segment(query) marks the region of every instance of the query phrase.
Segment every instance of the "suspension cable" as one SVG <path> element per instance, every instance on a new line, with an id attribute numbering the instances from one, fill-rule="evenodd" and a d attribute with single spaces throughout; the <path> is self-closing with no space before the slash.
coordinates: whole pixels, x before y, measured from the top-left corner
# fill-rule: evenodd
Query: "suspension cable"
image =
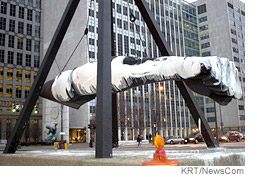
<path id="1" fill-rule="evenodd" d="M 139 23 L 139 29 L 137 29 L 137 27 L 135 23 L 137 19 L 133 13 L 133 11 L 134 10 L 130 9 L 129 5 L 129 1 L 127 1 L 127 5 L 129 9 L 130 15 L 129 14 L 130 19 L 130 23 L 131 21 L 135 26 L 137 34 L 138 32 L 139 38 L 140 40 L 143 47 L 144 47 L 144 45 L 141 34 L 140 27 L 141 26 Z M 144 50 L 146 57 L 148 57 L 147 50 L 146 49 L 146 45 Z M 137 57 L 137 52 L 135 52 L 136 54 Z"/>
<path id="2" fill-rule="evenodd" d="M 60 73 L 63 72 L 66 67 L 71 59 L 73 55 L 83 39 L 88 33 L 89 31 L 88 27 L 89 23 L 89 13 L 88 16 L 86 27 L 83 34 L 80 39 L 76 46 L 72 52 L 70 56 L 62 69 L 61 71 L 60 68 L 56 60 L 55 61 L 56 64 Z M 91 0 L 90 3 L 89 10 L 91 9 L 92 1 L 94 0 Z"/>

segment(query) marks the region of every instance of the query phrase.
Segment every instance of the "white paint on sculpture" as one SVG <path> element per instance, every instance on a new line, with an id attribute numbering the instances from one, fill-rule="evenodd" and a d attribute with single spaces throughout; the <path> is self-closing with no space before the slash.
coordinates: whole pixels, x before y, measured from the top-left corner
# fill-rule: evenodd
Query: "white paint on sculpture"
<path id="1" fill-rule="evenodd" d="M 221 85 L 221 90 L 227 92 L 228 96 L 233 96 L 238 99 L 242 97 L 242 92 L 237 70 L 234 63 L 225 58 L 220 58 L 215 56 L 209 57 L 178 57 L 174 56 L 157 58 L 153 60 L 148 60 L 145 62 L 138 64 L 129 65 L 123 63 L 126 56 L 120 56 L 112 59 L 112 83 L 113 87 L 117 92 L 125 89 L 132 85 L 133 79 L 141 79 L 144 83 L 148 80 L 155 80 L 156 82 L 169 79 L 181 78 L 186 79 L 195 77 L 201 73 L 202 66 L 211 71 L 210 72 L 210 76 L 214 77 L 216 82 L 212 85 Z M 74 90 L 79 95 L 91 95 L 96 94 L 97 74 L 97 62 L 89 63 L 71 70 L 66 71 L 57 76 L 52 86 L 52 93 L 56 100 L 63 102 L 69 100 L 74 97 Z"/>

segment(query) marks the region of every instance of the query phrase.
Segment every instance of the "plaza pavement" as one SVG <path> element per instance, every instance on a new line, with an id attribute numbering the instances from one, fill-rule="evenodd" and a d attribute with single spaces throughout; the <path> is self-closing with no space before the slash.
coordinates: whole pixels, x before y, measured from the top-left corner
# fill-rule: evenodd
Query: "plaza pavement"
<path id="1" fill-rule="evenodd" d="M 95 148 L 90 148 L 88 143 L 78 143 L 76 144 L 70 144 L 67 150 L 55 150 L 53 146 L 43 146 L 39 145 L 35 146 L 23 146 L 13 154 L 3 154 L 4 147 L 0 145 L 0 166 L 141 166 L 143 161 L 153 160 L 151 159 L 156 149 L 152 143 L 148 144 L 143 144 L 142 147 L 137 147 L 137 144 L 128 145 L 124 144 L 118 147 L 113 149 L 113 158 L 95 158 Z M 178 159 L 181 166 L 192 166 L 198 165 L 202 166 L 207 165 L 213 165 L 226 166 L 233 165 L 240 166 L 245 164 L 245 142 L 244 140 L 240 142 L 221 143 L 220 148 L 212 149 L 207 148 L 205 143 L 177 145 L 165 145 L 164 149 L 165 149 L 168 159 Z"/>

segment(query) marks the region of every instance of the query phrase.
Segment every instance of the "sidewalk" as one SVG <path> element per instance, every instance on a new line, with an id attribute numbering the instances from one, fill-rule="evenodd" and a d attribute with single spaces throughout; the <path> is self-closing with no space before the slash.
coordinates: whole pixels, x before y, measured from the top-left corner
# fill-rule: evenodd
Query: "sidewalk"
<path id="1" fill-rule="evenodd" d="M 4 148 L 0 147 L 0 166 L 118 166 L 141 166 L 143 161 L 152 160 L 152 157 L 156 149 L 153 144 L 147 144 L 140 147 L 132 145 L 122 145 L 117 148 L 113 149 L 113 158 L 105 158 L 95 159 L 95 148 L 90 148 L 88 143 L 79 143 L 77 144 L 71 144 L 68 146 L 68 150 L 54 150 L 54 146 L 22 146 L 22 149 L 17 150 L 15 154 L 2 154 Z M 164 148 L 169 159 L 178 159 L 181 166 L 210 165 L 244 165 L 245 160 L 244 159 L 245 155 L 244 148 L 245 142 L 233 142 L 229 143 L 223 143 L 219 146 L 222 148 L 210 149 L 206 148 L 206 143 L 179 145 L 165 145 Z"/>

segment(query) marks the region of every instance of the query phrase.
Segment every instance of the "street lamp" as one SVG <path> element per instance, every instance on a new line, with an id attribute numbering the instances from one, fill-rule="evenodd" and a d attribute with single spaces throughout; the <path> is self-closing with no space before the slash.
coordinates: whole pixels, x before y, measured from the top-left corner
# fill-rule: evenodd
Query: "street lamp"
<path id="1" fill-rule="evenodd" d="M 159 90 L 162 91 L 164 90 L 164 86 L 162 85 L 160 85 Z"/>
<path id="2" fill-rule="evenodd" d="M 154 130 L 154 138 L 156 135 L 156 123 L 153 124 Z"/>
<path id="3" fill-rule="evenodd" d="M 60 136 L 61 134 L 61 140 L 60 149 L 65 149 L 64 145 L 63 136 L 64 135 L 63 128 L 63 106 L 61 103 L 61 131 Z"/>

